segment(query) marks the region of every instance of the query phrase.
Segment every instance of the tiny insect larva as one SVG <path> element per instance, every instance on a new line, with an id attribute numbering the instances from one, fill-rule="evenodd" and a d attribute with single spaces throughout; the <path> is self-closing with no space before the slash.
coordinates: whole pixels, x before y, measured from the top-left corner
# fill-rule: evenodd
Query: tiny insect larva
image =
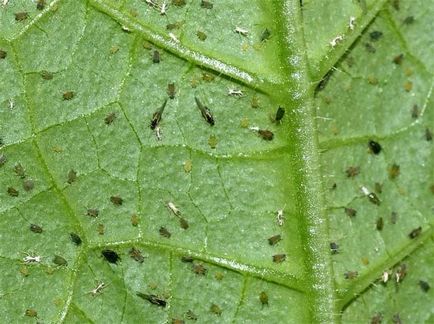
<path id="1" fill-rule="evenodd" d="M 141 298 L 148 301 L 149 302 L 154 305 L 165 308 L 167 304 L 166 300 L 156 295 L 150 294 L 146 294 L 138 292 L 137 291 L 136 295 Z"/>
<path id="2" fill-rule="evenodd" d="M 45 0 L 37 0 L 37 3 L 36 8 L 39 10 L 43 10 L 45 7 Z"/>
<path id="3" fill-rule="evenodd" d="M 214 126 L 215 123 L 213 115 L 212 116 L 211 112 L 208 107 L 203 105 L 200 100 L 196 97 L 195 96 L 195 100 L 198 107 L 204 119 L 212 126 Z"/>
<path id="4" fill-rule="evenodd" d="M 1 49 L 0 50 L 0 59 L 5 59 L 7 56 L 7 52 Z"/>
<path id="5" fill-rule="evenodd" d="M 34 181 L 30 179 L 27 179 L 23 181 L 23 189 L 28 192 L 34 189 Z"/>
<path id="6" fill-rule="evenodd" d="M 228 90 L 228 94 L 229 96 L 238 97 L 243 97 L 244 95 L 243 91 L 238 89 L 230 88 Z"/>
<path id="7" fill-rule="evenodd" d="M 86 211 L 87 216 L 93 217 L 94 218 L 98 217 L 99 213 L 99 210 L 94 208 L 87 209 L 87 213 Z"/>
<path id="8" fill-rule="evenodd" d="M 70 238 L 73 243 L 77 246 L 81 245 L 82 244 L 82 240 L 78 234 L 74 233 L 70 233 Z"/>
<path id="9" fill-rule="evenodd" d="M 23 166 L 19 163 L 18 163 L 14 165 L 14 170 L 15 174 L 21 178 L 22 179 L 24 179 L 26 176 L 25 170 Z"/>
<path id="10" fill-rule="evenodd" d="M 187 229 L 189 228 L 189 224 L 187 220 L 182 217 L 179 217 L 179 221 L 180 225 L 181 228 L 186 230 Z"/>
<path id="11" fill-rule="evenodd" d="M 112 112 L 108 114 L 104 119 L 105 124 L 107 125 L 111 125 L 115 120 L 117 118 L 116 113 Z"/>
<path id="12" fill-rule="evenodd" d="M 100 222 L 97 226 L 97 231 L 99 235 L 104 235 L 105 233 L 105 225 L 101 223 Z"/>
<path id="13" fill-rule="evenodd" d="M 260 40 L 262 42 L 269 40 L 271 36 L 271 31 L 267 28 L 261 33 Z"/>
<path id="14" fill-rule="evenodd" d="M 259 295 L 259 299 L 262 305 L 265 306 L 263 305 L 268 305 L 269 300 L 268 296 L 266 292 L 262 291 Z"/>
<path id="15" fill-rule="evenodd" d="M 7 162 L 7 158 L 6 155 L 2 154 L 0 154 L 0 167 L 1 167 Z"/>
<path id="16" fill-rule="evenodd" d="M 153 63 L 160 63 L 160 52 L 158 50 L 154 50 L 153 52 L 152 59 Z"/>
<path id="17" fill-rule="evenodd" d="M 349 280 L 354 279 L 358 276 L 358 272 L 356 271 L 346 271 L 348 272 L 344 273 L 344 278 Z"/>
<path id="18" fill-rule="evenodd" d="M 275 119 L 276 122 L 280 122 L 283 118 L 285 113 L 285 109 L 284 108 L 279 106 L 276 112 Z"/>
<path id="19" fill-rule="evenodd" d="M 397 178 L 399 176 L 400 172 L 400 166 L 395 163 L 388 168 L 389 178 L 389 179 L 393 180 Z"/>
<path id="20" fill-rule="evenodd" d="M 213 9 L 213 3 L 212 3 L 209 1 L 205 0 L 201 0 L 201 2 L 200 6 L 205 9 Z"/>
<path id="21" fill-rule="evenodd" d="M 408 236 L 410 239 L 414 239 L 418 237 L 422 232 L 422 227 L 420 226 L 416 228 L 411 231 L 408 235 Z"/>
<path id="22" fill-rule="evenodd" d="M 18 22 L 26 20 L 29 16 L 30 15 L 26 12 L 18 12 L 14 14 L 15 16 L 15 20 Z"/>
<path id="23" fill-rule="evenodd" d="M 37 317 L 38 315 L 36 310 L 32 308 L 28 309 L 26 309 L 25 312 L 25 316 L 32 317 Z"/>
<path id="24" fill-rule="evenodd" d="M 69 170 L 67 177 L 67 183 L 70 184 L 71 184 L 77 180 L 77 172 L 75 170 L 71 169 L 72 170 Z"/>
<path id="25" fill-rule="evenodd" d="M 395 275 L 396 283 L 399 283 L 406 277 L 407 273 L 407 266 L 405 263 L 401 263 L 395 270 Z"/>
<path id="26" fill-rule="evenodd" d="M 395 63 L 397 65 L 401 65 L 403 61 L 404 57 L 404 54 L 400 54 L 396 56 L 393 59 L 393 63 Z"/>
<path id="27" fill-rule="evenodd" d="M 117 264 L 117 262 L 121 260 L 120 256 L 114 251 L 113 250 L 105 249 L 101 251 L 102 256 L 110 263 Z"/>
<path id="28" fill-rule="evenodd" d="M 276 219 L 277 223 L 279 226 L 283 226 L 285 218 L 284 216 L 283 209 L 279 209 L 278 211 L 277 209 L 277 214 Z"/>
<path id="29" fill-rule="evenodd" d="M 197 316 L 193 311 L 189 310 L 185 313 L 186 318 L 193 321 L 197 321 L 198 317 Z"/>
<path id="30" fill-rule="evenodd" d="M 376 228 L 378 231 L 382 231 L 384 226 L 384 222 L 383 217 L 379 217 L 376 222 Z"/>
<path id="31" fill-rule="evenodd" d="M 153 115 L 151 121 L 150 127 L 153 131 L 158 126 L 161 120 L 165 107 L 167 103 L 167 98 L 162 105 Z"/>
<path id="32" fill-rule="evenodd" d="M 52 261 L 55 264 L 59 266 L 67 266 L 68 264 L 68 263 L 62 256 L 56 255 L 55 255 Z"/>
<path id="33" fill-rule="evenodd" d="M 355 209 L 351 208 L 349 208 L 345 207 L 344 210 L 346 215 L 350 217 L 355 217 L 357 215 L 357 211 Z"/>
<path id="34" fill-rule="evenodd" d="M 45 80 L 52 80 L 53 78 L 53 73 L 52 73 L 48 71 L 44 70 L 42 71 L 41 72 L 41 77 Z"/>
<path id="35" fill-rule="evenodd" d="M 249 32 L 247 29 L 240 27 L 236 26 L 234 32 L 239 34 L 243 36 L 248 36 Z"/>
<path id="36" fill-rule="evenodd" d="M 218 305 L 213 303 L 210 308 L 210 311 L 215 314 L 219 316 L 221 316 L 222 312 L 222 310 Z"/>
<path id="37" fill-rule="evenodd" d="M 429 286 L 428 282 L 421 280 L 419 280 L 419 285 L 422 291 L 426 293 L 427 292 L 430 290 L 430 284 Z"/>
<path id="38" fill-rule="evenodd" d="M 192 270 L 195 274 L 205 276 L 207 272 L 207 270 L 202 264 L 198 263 L 193 263 Z"/>
<path id="39" fill-rule="evenodd" d="M 131 258 L 140 263 L 142 263 L 144 262 L 144 258 L 140 250 L 134 247 L 133 247 L 129 250 L 129 254 Z"/>
<path id="40" fill-rule="evenodd" d="M 8 187 L 7 190 L 7 194 L 8 192 L 9 196 L 14 197 L 18 197 L 19 195 L 19 191 L 12 187 Z"/>
<path id="41" fill-rule="evenodd" d="M 331 242 L 330 245 L 331 254 L 338 254 L 339 252 L 339 247 L 337 243 L 335 242 Z"/>
<path id="42" fill-rule="evenodd" d="M 381 202 L 378 197 L 375 193 L 368 190 L 365 186 L 361 186 L 360 189 L 365 196 L 367 196 L 370 202 L 376 205 L 380 205 L 381 203 Z"/>
<path id="43" fill-rule="evenodd" d="M 353 16 L 352 15 L 349 19 L 349 23 L 348 26 L 350 30 L 354 30 L 356 23 L 356 18 Z"/>
<path id="44" fill-rule="evenodd" d="M 171 237 L 171 233 L 168 231 L 166 227 L 162 226 L 161 226 L 159 230 L 160 235 L 166 238 L 170 238 Z"/>
<path id="45" fill-rule="evenodd" d="M 207 39 L 207 34 L 202 31 L 198 30 L 196 33 L 196 37 L 197 36 L 199 40 L 204 41 Z"/>
<path id="46" fill-rule="evenodd" d="M 190 263 L 194 261 L 194 258 L 190 256 L 182 256 L 181 259 L 182 262 L 186 263 Z"/>

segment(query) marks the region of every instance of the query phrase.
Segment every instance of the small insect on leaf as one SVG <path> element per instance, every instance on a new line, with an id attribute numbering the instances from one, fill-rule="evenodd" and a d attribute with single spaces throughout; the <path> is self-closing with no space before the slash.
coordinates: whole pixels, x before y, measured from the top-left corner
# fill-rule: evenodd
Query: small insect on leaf
<path id="1" fill-rule="evenodd" d="M 0 59 L 5 59 L 7 56 L 7 52 L 1 49 L 0 50 Z"/>
<path id="2" fill-rule="evenodd" d="M 378 231 L 382 231 L 384 226 L 384 221 L 382 217 L 379 217 L 376 222 L 376 228 Z"/>
<path id="3" fill-rule="evenodd" d="M 113 204 L 113 205 L 117 206 L 121 206 L 123 203 L 123 199 L 119 196 L 112 196 L 111 195 L 110 200 Z"/>
<path id="4" fill-rule="evenodd" d="M 270 39 L 271 35 L 271 33 L 269 29 L 267 28 L 261 33 L 260 40 L 262 42 L 264 42 Z"/>
<path id="5" fill-rule="evenodd" d="M 189 228 L 189 224 L 187 220 L 182 217 L 179 218 L 180 227 L 185 230 Z"/>
<path id="6" fill-rule="evenodd" d="M 381 324 L 383 320 L 383 315 L 380 313 L 375 314 L 371 319 L 371 322 L 369 323 L 374 324 Z"/>
<path id="7" fill-rule="evenodd" d="M 98 209 L 90 208 L 92 209 L 87 209 L 87 216 L 95 218 L 98 217 L 99 214 L 99 210 Z"/>
<path id="8" fill-rule="evenodd" d="M 197 321 L 198 317 L 197 316 L 193 311 L 189 310 L 185 313 L 186 318 L 193 321 Z"/>
<path id="9" fill-rule="evenodd" d="M 68 262 L 62 257 L 58 255 L 55 255 L 52 261 L 55 264 L 59 266 L 67 266 L 68 264 Z"/>
<path id="10" fill-rule="evenodd" d="M 195 274 L 203 276 L 205 276 L 207 272 L 207 270 L 202 264 L 198 263 L 193 263 L 192 270 Z"/>
<path id="11" fill-rule="evenodd" d="M 107 125 L 111 125 L 115 120 L 117 118 L 116 113 L 112 112 L 108 114 L 104 119 L 105 124 Z"/>
<path id="12" fill-rule="evenodd" d="M 404 19 L 403 24 L 408 25 L 410 25 L 414 23 L 415 19 L 413 16 L 408 16 Z"/>
<path id="13" fill-rule="evenodd" d="M 15 16 L 15 20 L 18 22 L 26 20 L 29 16 L 27 12 L 18 12 L 14 14 Z"/>
<path id="14" fill-rule="evenodd" d="M 193 257 L 189 256 L 182 256 L 181 259 L 182 262 L 187 263 L 192 263 L 194 261 Z"/>
<path id="15" fill-rule="evenodd" d="M 286 254 L 276 254 L 278 255 L 273 255 L 272 258 L 274 263 L 281 263 L 285 261 L 286 259 Z"/>
<path id="16" fill-rule="evenodd" d="M 372 44 L 368 43 L 363 44 L 365 45 L 365 48 L 368 53 L 375 53 L 376 51 L 376 49 Z"/>
<path id="17" fill-rule="evenodd" d="M 339 245 L 335 242 L 331 242 L 330 244 L 330 248 L 331 254 L 338 254 L 339 252 Z"/>
<path id="18" fill-rule="evenodd" d="M 70 233 L 70 238 L 73 243 L 77 246 L 81 245 L 82 244 L 82 240 L 78 234 L 74 233 Z"/>
<path id="19" fill-rule="evenodd" d="M 186 0 L 172 0 L 172 4 L 176 6 L 181 7 L 186 5 Z"/>
<path id="20" fill-rule="evenodd" d="M 144 258 L 140 250 L 134 247 L 133 247 L 129 250 L 129 254 L 131 258 L 140 263 L 142 263 L 144 262 Z"/>
<path id="21" fill-rule="evenodd" d="M 204 41 L 208 38 L 207 37 L 206 33 L 205 33 L 201 31 L 197 31 L 196 33 L 196 37 L 197 36 L 199 40 Z"/>
<path id="22" fill-rule="evenodd" d="M 28 308 L 25 312 L 25 316 L 32 317 L 37 317 L 37 311 L 35 309 L 31 308 L 29 310 Z"/>
<path id="23" fill-rule="evenodd" d="M 403 263 L 402 262 L 395 270 L 395 275 L 396 283 L 400 283 L 406 277 L 407 273 L 407 265 Z"/>
<path id="24" fill-rule="evenodd" d="M 216 149 L 218 142 L 218 140 L 216 136 L 214 135 L 210 135 L 209 139 L 208 140 L 208 145 L 209 145 L 211 149 Z"/>
<path id="25" fill-rule="evenodd" d="M 425 293 L 429 291 L 430 287 L 430 284 L 429 286 L 428 282 L 421 280 L 419 280 L 419 285 L 422 291 L 425 292 Z"/>
<path id="26" fill-rule="evenodd" d="M 377 155 L 381 152 L 382 148 L 380 144 L 377 142 L 373 140 L 370 140 L 368 144 L 370 150 L 373 154 Z"/>
<path id="27" fill-rule="evenodd" d="M 2 167 L 7 161 L 7 156 L 3 154 L 0 154 L 0 167 Z"/>
<path id="28" fill-rule="evenodd" d="M 380 31 L 374 31 L 370 33 L 369 34 L 371 41 L 378 41 L 383 35 L 384 34 Z"/>
<path id="29" fill-rule="evenodd" d="M 160 226 L 159 233 L 162 237 L 169 238 L 171 237 L 171 233 L 163 226 L 161 228 Z"/>
<path id="30" fill-rule="evenodd" d="M 137 214 L 133 214 L 131 217 L 131 222 L 132 226 L 137 227 L 139 223 L 139 218 Z"/>
<path id="31" fill-rule="evenodd" d="M 68 91 L 64 92 L 62 96 L 63 96 L 63 100 L 69 100 L 73 99 L 74 95 L 74 92 L 72 91 Z"/>
<path id="32" fill-rule="evenodd" d="M 358 276 L 358 272 L 356 271 L 346 271 L 348 272 L 344 273 L 344 278 L 348 280 L 350 280 L 354 279 Z"/>
<path id="33" fill-rule="evenodd" d="M 72 170 L 69 170 L 67 177 L 67 183 L 70 184 L 71 184 L 77 180 L 77 172 L 75 170 L 71 169 Z"/>
<path id="34" fill-rule="evenodd" d="M 158 50 L 154 50 L 153 52 L 152 59 L 153 63 L 157 63 L 156 64 L 160 63 L 161 58 L 160 57 L 160 52 Z"/>
<path id="35" fill-rule="evenodd" d="M 87 293 L 91 294 L 94 297 L 102 293 L 102 290 L 106 288 L 108 286 L 103 282 L 98 282 L 96 287 Z"/>
<path id="36" fill-rule="evenodd" d="M 174 324 L 184 324 L 185 322 L 184 320 L 178 319 L 173 318 L 171 323 Z"/>
<path id="37" fill-rule="evenodd" d="M 24 167 L 19 163 L 18 163 L 14 165 L 14 171 L 18 177 L 19 176 L 22 179 L 24 179 L 26 176 Z"/>
<path id="38" fill-rule="evenodd" d="M 154 113 L 151 120 L 150 128 L 153 130 L 158 126 L 161 120 L 165 107 L 167 103 L 167 99 L 166 99 L 160 108 L 155 112 Z"/>
<path id="39" fill-rule="evenodd" d="M 410 92 L 413 88 L 413 83 L 410 81 L 408 81 L 404 83 L 403 87 L 406 92 Z"/>
<path id="40" fill-rule="evenodd" d="M 100 224 L 97 225 L 97 231 L 99 235 L 104 235 L 105 233 L 105 225 L 100 223 Z"/>
<path id="41" fill-rule="evenodd" d="M 259 136 L 263 139 L 269 141 L 273 140 L 274 136 L 273 132 L 272 132 L 268 130 L 259 129 L 258 132 Z"/>
<path id="42" fill-rule="evenodd" d="M 216 272 L 214 276 L 216 280 L 220 281 L 223 280 L 224 276 L 223 273 L 219 272 Z"/>
<path id="43" fill-rule="evenodd" d="M 347 176 L 347 177 L 352 178 L 353 178 L 359 174 L 360 172 L 360 167 L 356 166 L 351 166 L 347 168 L 345 172 Z"/>
<path id="44" fill-rule="evenodd" d="M 397 178 L 399 176 L 400 172 L 400 166 L 395 163 L 394 164 L 390 166 L 388 170 L 389 178 L 389 179 L 393 180 Z"/>
<path id="45" fill-rule="evenodd" d="M 41 77 L 45 80 L 52 80 L 53 78 L 53 73 L 52 73 L 48 71 L 44 70 L 42 71 L 41 72 Z"/>
<path id="46" fill-rule="evenodd" d="M 426 128 L 425 133 L 425 137 L 426 141 L 430 141 L 429 142 L 433 140 L 433 132 L 428 128 Z M 1 166 L 1 162 L 0 164 Z"/>
<path id="47" fill-rule="evenodd" d="M 269 245 L 273 246 L 277 244 L 282 239 L 280 234 L 278 234 L 273 236 L 269 238 L 268 237 L 268 241 Z"/>
<path id="48" fill-rule="evenodd" d="M 45 0 L 37 0 L 37 3 L 36 8 L 39 10 L 43 10 L 45 7 Z"/>
<path id="49" fill-rule="evenodd" d="M 259 299 L 262 305 L 265 306 L 263 305 L 268 305 L 269 300 L 268 296 L 266 292 L 262 291 L 259 295 Z"/>
<path id="50" fill-rule="evenodd" d="M 400 54 L 396 56 L 393 59 L 393 63 L 397 65 L 401 65 L 403 61 L 404 57 L 404 54 Z"/>
<path id="51" fill-rule="evenodd" d="M 213 9 L 213 3 L 212 3 L 209 1 L 205 0 L 201 0 L 201 2 L 200 6 L 205 9 Z"/>
<path id="52" fill-rule="evenodd" d="M 285 109 L 284 108 L 279 106 L 276 112 L 275 120 L 276 122 L 280 122 L 283 118 L 285 113 Z"/>
<path id="53" fill-rule="evenodd" d="M 118 264 L 116 263 L 121 260 L 120 256 L 114 251 L 113 250 L 105 249 L 101 251 L 101 253 L 104 258 L 110 263 Z"/>
<path id="54" fill-rule="evenodd" d="M 27 179 L 23 181 L 23 189 L 27 192 L 28 192 L 34 189 L 34 181 L 30 179 Z"/>
<path id="55" fill-rule="evenodd" d="M 212 116 L 210 109 L 209 111 L 208 107 L 204 106 L 201 102 L 196 96 L 195 99 L 197 106 L 199 109 L 204 119 L 212 126 L 214 126 L 215 123 L 213 115 Z"/>
<path id="56" fill-rule="evenodd" d="M 237 26 L 234 31 L 234 32 L 239 34 L 243 36 L 248 36 L 249 32 L 246 28 L 239 27 Z"/>
<path id="57" fill-rule="evenodd" d="M 167 93 L 170 99 L 174 99 L 175 97 L 176 90 L 175 89 L 175 83 L 171 82 L 173 83 L 168 83 L 167 89 Z"/>
<path id="58" fill-rule="evenodd" d="M 192 169 L 192 161 L 190 160 L 186 160 L 183 165 L 184 166 L 184 170 L 186 173 L 190 173 Z"/>
<path id="59" fill-rule="evenodd" d="M 136 295 L 141 298 L 148 301 L 150 303 L 157 306 L 165 308 L 167 304 L 166 300 L 163 299 L 155 295 L 151 294 L 146 294 L 139 292 L 137 292 Z"/>
<path id="60" fill-rule="evenodd" d="M 419 227 L 412 230 L 408 235 L 408 236 L 410 239 L 414 239 L 418 237 L 421 233 L 422 232 L 422 228 L 420 225 Z"/>
<path id="61" fill-rule="evenodd" d="M 411 116 L 414 120 L 415 119 L 419 118 L 420 114 L 420 109 L 418 105 L 416 104 L 414 105 L 413 106 L 411 112 Z"/>
<path id="62" fill-rule="evenodd" d="M 7 190 L 7 194 L 8 192 L 9 196 L 14 197 L 18 197 L 19 195 L 19 190 L 18 192 L 15 188 L 11 187 L 8 187 Z"/>
<path id="63" fill-rule="evenodd" d="M 392 323 L 397 324 L 402 324 L 402 321 L 400 317 L 399 313 L 395 313 L 397 314 L 393 314 L 392 319 Z"/>
<path id="64" fill-rule="evenodd" d="M 218 305 L 214 304 L 212 304 L 210 308 L 210 311 L 214 314 L 220 316 L 221 316 L 222 312 L 222 310 Z"/>
<path id="65" fill-rule="evenodd" d="M 43 232 L 43 228 L 40 226 L 36 224 L 32 224 L 30 225 L 30 229 L 33 233 L 37 233 L 39 234 Z"/>

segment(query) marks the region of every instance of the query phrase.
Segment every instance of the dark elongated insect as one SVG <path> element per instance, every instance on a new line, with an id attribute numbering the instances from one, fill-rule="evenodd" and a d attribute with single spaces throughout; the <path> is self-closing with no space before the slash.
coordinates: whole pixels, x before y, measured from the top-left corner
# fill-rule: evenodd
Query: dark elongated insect
<path id="1" fill-rule="evenodd" d="M 78 246 L 82 244 L 82 240 L 78 234 L 74 233 L 70 233 L 70 238 L 73 243 Z"/>
<path id="2" fill-rule="evenodd" d="M 153 131 L 158 126 L 160 121 L 161 121 L 163 111 L 164 111 L 167 101 L 167 99 L 166 99 L 163 104 L 153 115 L 151 121 L 150 127 Z"/>
<path id="3" fill-rule="evenodd" d="M 276 113 L 275 120 L 276 122 L 280 122 L 284 116 L 285 112 L 285 109 L 284 108 L 279 106 L 277 111 Z"/>
<path id="4" fill-rule="evenodd" d="M 214 126 L 215 122 L 210 110 L 209 111 L 208 107 L 204 106 L 196 96 L 195 99 L 195 100 L 198 107 L 204 119 L 212 126 Z"/>
<path id="5" fill-rule="evenodd" d="M 167 301 L 155 295 L 151 294 L 146 294 L 139 292 L 137 292 L 136 295 L 141 298 L 148 301 L 149 302 L 154 305 L 156 305 L 164 308 L 165 306 L 166 308 Z"/>
<path id="6" fill-rule="evenodd" d="M 107 249 L 103 250 L 102 250 L 101 254 L 109 263 L 113 263 L 115 264 L 120 260 L 120 256 L 114 251 Z"/>

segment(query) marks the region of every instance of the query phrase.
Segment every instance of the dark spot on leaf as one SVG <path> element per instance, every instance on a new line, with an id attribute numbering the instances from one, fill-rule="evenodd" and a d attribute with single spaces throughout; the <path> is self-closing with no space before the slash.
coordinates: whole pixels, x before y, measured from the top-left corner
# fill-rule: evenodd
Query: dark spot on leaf
<path id="1" fill-rule="evenodd" d="M 101 255 L 110 263 L 111 263 L 118 264 L 116 263 L 120 260 L 120 256 L 114 251 L 113 250 L 105 249 L 106 250 L 102 250 Z"/>
<path id="2" fill-rule="evenodd" d="M 399 313 L 397 313 L 393 315 L 392 318 L 392 322 L 395 324 L 402 324 L 402 321 L 401 321 Z"/>
<path id="3" fill-rule="evenodd" d="M 197 31 L 196 33 L 196 37 L 197 36 L 199 40 L 204 41 L 207 39 L 207 35 L 203 32 L 201 31 Z"/>
<path id="4" fill-rule="evenodd" d="M 279 106 L 276 113 L 275 120 L 276 122 L 280 122 L 283 118 L 285 113 L 285 109 L 284 108 Z"/>
<path id="5" fill-rule="evenodd" d="M 146 294 L 138 292 L 137 291 L 136 295 L 141 298 L 148 301 L 149 302 L 154 305 L 165 308 L 167 304 L 166 300 L 163 299 L 155 295 L 151 294 Z"/>
<path id="6" fill-rule="evenodd" d="M 433 137 L 433 135 L 432 131 L 428 128 L 426 128 L 425 133 L 425 137 L 426 141 L 432 141 Z"/>
<path id="7" fill-rule="evenodd" d="M 97 225 L 97 230 L 99 235 L 104 235 L 105 233 L 105 225 L 101 223 Z"/>
<path id="8" fill-rule="evenodd" d="M 382 323 L 383 317 L 384 316 L 380 313 L 378 313 L 374 315 L 371 319 L 371 324 L 378 324 Z"/>
<path id="9" fill-rule="evenodd" d="M 333 68 L 329 70 L 318 84 L 315 89 L 315 94 L 325 89 L 325 88 L 329 81 L 335 70 Z"/>
<path id="10" fill-rule="evenodd" d="M 7 158 L 6 155 L 2 154 L 0 154 L 0 167 L 1 167 L 7 162 Z"/>
<path id="11" fill-rule="evenodd" d="M 35 309 L 31 308 L 29 310 L 28 308 L 25 312 L 25 316 L 32 317 L 37 317 L 37 311 Z"/>
<path id="12" fill-rule="evenodd" d="M 182 217 L 179 218 L 180 227 L 185 230 L 189 228 L 189 224 L 187 220 Z"/>
<path id="13" fill-rule="evenodd" d="M 194 261 L 193 257 L 189 256 L 182 256 L 181 259 L 182 262 L 186 263 L 190 263 Z"/>
<path id="14" fill-rule="evenodd" d="M 7 56 L 7 52 L 1 49 L 0 50 L 0 59 L 5 59 Z"/>
<path id="15" fill-rule="evenodd" d="M 399 11 L 400 9 L 400 0 L 391 0 L 391 3 L 393 7 L 396 11 Z"/>
<path id="16" fill-rule="evenodd" d="M 31 224 L 30 226 L 30 230 L 35 233 L 38 233 L 39 234 L 43 232 L 43 231 L 42 227 L 36 224 Z"/>
<path id="17" fill-rule="evenodd" d="M 422 228 L 420 225 L 419 227 L 412 230 L 408 235 L 410 239 L 414 239 L 418 237 L 421 233 L 422 232 Z"/>
<path id="18" fill-rule="evenodd" d="M 45 7 L 45 0 L 37 0 L 37 3 L 36 8 L 39 10 L 43 10 Z"/>
<path id="19" fill-rule="evenodd" d="M 110 200 L 115 206 L 121 206 L 123 203 L 123 199 L 119 196 L 112 196 L 111 195 Z"/>
<path id="20" fill-rule="evenodd" d="M 374 191 L 379 194 L 383 193 L 382 192 L 382 186 L 384 186 L 380 183 L 376 182 L 374 185 Z"/>
<path id="21" fill-rule="evenodd" d="M 381 152 L 382 148 L 380 144 L 377 142 L 373 140 L 370 140 L 368 144 L 368 145 L 370 149 L 373 154 L 377 155 Z"/>
<path id="22" fill-rule="evenodd" d="M 186 0 L 172 0 L 172 4 L 176 6 L 181 7 L 186 5 Z"/>
<path id="23" fill-rule="evenodd" d="M 398 214 L 397 213 L 393 211 L 392 213 L 391 211 L 391 222 L 392 224 L 396 224 L 398 218 Z"/>
<path id="24" fill-rule="evenodd" d="M 410 81 L 406 81 L 408 82 L 405 82 L 403 86 L 405 91 L 408 92 L 410 92 L 413 88 L 413 83 Z"/>
<path id="25" fill-rule="evenodd" d="M 430 287 L 430 284 L 429 286 L 428 282 L 421 280 L 419 280 L 419 285 L 422 291 L 425 292 L 425 293 L 429 291 Z"/>
<path id="26" fill-rule="evenodd" d="M 77 246 L 81 245 L 82 244 L 82 240 L 78 234 L 74 233 L 70 233 L 70 238 L 73 243 Z"/>

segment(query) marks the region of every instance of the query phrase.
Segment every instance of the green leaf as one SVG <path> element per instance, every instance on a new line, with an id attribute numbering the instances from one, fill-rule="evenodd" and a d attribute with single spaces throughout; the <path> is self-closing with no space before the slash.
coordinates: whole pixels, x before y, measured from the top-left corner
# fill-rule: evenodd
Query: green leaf
<path id="1" fill-rule="evenodd" d="M 173 322 L 225 323 L 386 322 L 432 322 L 433 277 L 431 269 L 433 256 L 432 229 L 434 201 L 433 128 L 433 46 L 430 33 L 434 6 L 421 1 L 265 1 L 55 0 L 37 1 L 11 0 L 0 3 L 0 263 L 0 310 L 6 323 L 34 322 L 98 323 Z M 275 121 L 278 107 L 286 109 L 282 120 Z"/>

